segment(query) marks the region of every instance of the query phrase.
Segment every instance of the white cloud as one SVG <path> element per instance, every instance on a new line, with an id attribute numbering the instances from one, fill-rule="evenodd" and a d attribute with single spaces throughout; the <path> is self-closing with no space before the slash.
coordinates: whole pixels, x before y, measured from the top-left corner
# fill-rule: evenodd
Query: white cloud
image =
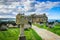
<path id="1" fill-rule="evenodd" d="M 5 0 L 0 0 L 0 2 L 3 2 Z"/>
<path id="2" fill-rule="evenodd" d="M 4 15 L 3 16 L 1 15 L 0 14 L 0 18 L 15 18 L 15 16 L 7 15 L 8 16 Z"/>
<path id="3" fill-rule="evenodd" d="M 37 10 L 35 11 L 39 11 L 48 10 L 52 8 L 58 6 L 56 5 L 60 4 L 60 2 L 52 2 L 46 1 L 48 2 L 42 2 L 35 5 L 35 7 Z"/>
<path id="4" fill-rule="evenodd" d="M 6 14 L 12 12 L 12 10 L 10 9 L 1 8 L 0 11 L 2 13 L 6 13 Z M 3 15 L 4 15 L 4 14 L 3 14 Z"/>
<path id="5" fill-rule="evenodd" d="M 48 19 L 60 19 L 60 16 L 58 15 L 50 15 L 49 14 Z"/>
<path id="6" fill-rule="evenodd" d="M 19 13 L 17 12 L 12 12 L 13 15 L 17 15 Z"/>
<path id="7" fill-rule="evenodd" d="M 49 14 L 43 10 L 48 10 L 52 8 L 58 6 L 56 5 L 60 4 L 60 2 L 49 2 L 51 1 L 43 2 L 38 2 L 34 0 L 23 0 L 25 1 L 21 0 L 18 0 L 19 1 L 19 2 L 15 2 L 15 1 L 17 1 L 17 0 L 8 0 L 9 1 L 14 1 L 14 2 L 8 2 L 7 3 L 8 5 L 3 4 L 5 3 L 0 4 L 0 12 L 5 13 L 7 13 L 5 14 L 12 12 L 10 13 L 15 15 L 19 13 L 17 12 L 25 12 L 26 15 L 35 14 L 33 13 L 40 14 L 46 13 L 48 16 Z M 32 10 L 33 11 L 32 9 L 36 10 L 33 12 L 27 12 L 30 11 Z M 33 3 L 33 4 L 32 5 L 32 3 Z M 4 15 L 4 14 L 3 13 L 3 15 Z"/>

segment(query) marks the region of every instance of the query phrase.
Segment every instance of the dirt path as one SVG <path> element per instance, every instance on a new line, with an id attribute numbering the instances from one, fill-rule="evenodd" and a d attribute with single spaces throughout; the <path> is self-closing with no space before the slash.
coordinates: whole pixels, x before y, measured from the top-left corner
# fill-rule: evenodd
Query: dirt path
<path id="1" fill-rule="evenodd" d="M 40 37 L 44 40 L 60 40 L 60 36 L 57 35 L 45 29 L 39 28 L 35 26 L 32 25 L 32 29 L 34 29 Z"/>

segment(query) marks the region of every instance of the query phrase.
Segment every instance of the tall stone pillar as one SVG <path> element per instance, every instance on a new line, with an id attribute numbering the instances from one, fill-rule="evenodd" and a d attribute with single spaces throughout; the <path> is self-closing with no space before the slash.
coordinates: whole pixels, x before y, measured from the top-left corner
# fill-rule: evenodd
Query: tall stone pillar
<path id="1" fill-rule="evenodd" d="M 21 37 L 24 36 L 24 24 L 21 24 L 20 27 L 20 35 Z"/>
<path id="2" fill-rule="evenodd" d="M 16 17 L 16 24 L 19 25 L 20 29 L 20 35 L 19 40 L 26 40 L 24 33 L 24 24 L 26 23 L 25 20 L 26 22 L 24 15 L 20 14 L 17 14 Z"/>
<path id="3" fill-rule="evenodd" d="M 19 40 L 26 40 L 26 38 L 24 34 L 24 24 L 21 24 L 20 27 L 20 35 Z"/>

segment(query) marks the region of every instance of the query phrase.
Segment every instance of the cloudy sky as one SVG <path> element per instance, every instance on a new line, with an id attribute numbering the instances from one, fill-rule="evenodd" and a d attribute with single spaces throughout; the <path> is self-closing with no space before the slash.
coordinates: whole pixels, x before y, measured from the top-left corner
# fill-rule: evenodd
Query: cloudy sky
<path id="1" fill-rule="evenodd" d="M 60 19 L 60 1 L 58 0 L 0 0 L 0 18 L 15 18 L 16 15 L 20 12 L 21 13 L 25 13 L 25 15 L 26 15 L 35 14 L 33 13 L 37 14 L 41 14 L 46 13 L 46 15 L 47 15 L 49 19 Z"/>

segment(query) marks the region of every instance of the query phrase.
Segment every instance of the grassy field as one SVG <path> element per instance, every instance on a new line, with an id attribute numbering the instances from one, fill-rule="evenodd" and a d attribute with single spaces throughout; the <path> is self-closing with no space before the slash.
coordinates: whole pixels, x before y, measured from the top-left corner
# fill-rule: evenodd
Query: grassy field
<path id="1" fill-rule="evenodd" d="M 38 35 L 37 34 L 32 28 L 31 30 L 33 31 L 31 32 L 33 36 L 34 36 L 36 40 L 42 40 L 40 36 Z"/>
<path id="2" fill-rule="evenodd" d="M 0 40 L 17 40 L 19 35 L 19 29 L 17 28 L 13 28 L 15 29 L 11 28 L 6 31 L 0 31 Z"/>
<path id="3" fill-rule="evenodd" d="M 19 36 L 19 32 L 20 34 L 19 30 L 20 32 L 19 28 L 10 28 L 6 31 L 0 31 L 0 40 L 18 40 Z M 38 36 L 36 32 L 32 29 L 29 29 L 24 31 L 26 38 L 26 40 L 42 40 L 41 37 Z"/>
<path id="4" fill-rule="evenodd" d="M 40 24 L 32 24 L 40 28 L 43 28 L 48 30 L 60 36 L 60 23 L 56 24 L 53 28 L 46 27 L 45 24 L 41 26 Z"/>
<path id="5" fill-rule="evenodd" d="M 29 29 L 25 31 L 26 40 L 42 40 L 40 36 L 32 29 Z"/>

